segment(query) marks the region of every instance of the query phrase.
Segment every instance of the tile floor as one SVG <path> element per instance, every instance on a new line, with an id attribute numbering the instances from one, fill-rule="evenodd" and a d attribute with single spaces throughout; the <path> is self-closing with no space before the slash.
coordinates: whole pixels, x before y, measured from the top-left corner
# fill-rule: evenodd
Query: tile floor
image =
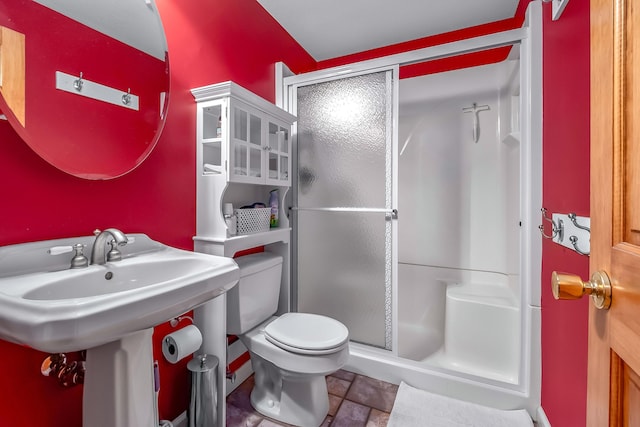
<path id="1" fill-rule="evenodd" d="M 329 413 L 322 426 L 341 427 L 386 427 L 398 388 L 398 386 L 347 371 L 341 370 L 326 377 L 330 406 Z M 265 417 L 255 411 L 250 405 L 250 393 L 253 386 L 253 375 L 227 397 L 227 410 L 226 423 L 227 427 L 275 427 L 287 425 Z"/>

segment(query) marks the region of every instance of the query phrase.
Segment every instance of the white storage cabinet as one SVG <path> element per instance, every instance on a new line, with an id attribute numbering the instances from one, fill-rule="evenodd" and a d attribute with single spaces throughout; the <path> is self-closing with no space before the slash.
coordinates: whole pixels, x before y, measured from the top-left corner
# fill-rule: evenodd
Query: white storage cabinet
<path id="1" fill-rule="evenodd" d="M 199 174 L 223 174 L 228 182 L 271 185 L 276 186 L 291 186 L 291 126 L 295 120 L 294 116 L 231 81 L 198 88 L 193 89 L 192 93 L 197 103 L 197 129 L 199 168 Z"/>

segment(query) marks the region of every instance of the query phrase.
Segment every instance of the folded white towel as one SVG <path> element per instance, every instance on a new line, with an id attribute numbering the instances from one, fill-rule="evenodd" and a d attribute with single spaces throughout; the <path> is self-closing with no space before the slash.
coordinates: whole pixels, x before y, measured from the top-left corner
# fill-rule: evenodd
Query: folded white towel
<path id="1" fill-rule="evenodd" d="M 403 382 L 400 385 L 387 427 L 533 427 L 532 421 L 526 410 L 501 410 L 459 400 L 435 394 L 414 388 Z"/>

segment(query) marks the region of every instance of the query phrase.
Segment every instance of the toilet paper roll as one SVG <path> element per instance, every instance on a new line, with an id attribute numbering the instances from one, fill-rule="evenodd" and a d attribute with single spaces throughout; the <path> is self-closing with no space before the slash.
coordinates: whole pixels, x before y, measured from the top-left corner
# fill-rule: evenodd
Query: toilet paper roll
<path id="1" fill-rule="evenodd" d="M 166 335 L 162 342 L 162 351 L 164 356 L 170 363 L 174 364 L 181 360 L 185 357 L 197 351 L 200 347 L 202 343 L 202 336 L 198 328 L 194 325 L 189 325 L 173 333 Z"/>

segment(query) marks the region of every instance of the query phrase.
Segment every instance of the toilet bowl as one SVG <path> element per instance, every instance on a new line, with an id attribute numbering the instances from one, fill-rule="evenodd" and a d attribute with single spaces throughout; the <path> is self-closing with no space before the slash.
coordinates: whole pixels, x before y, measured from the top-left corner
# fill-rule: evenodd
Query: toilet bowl
<path id="1" fill-rule="evenodd" d="M 238 336 L 249 351 L 254 372 L 255 384 L 251 394 L 251 405 L 263 415 L 289 424 L 307 427 L 321 425 L 328 412 L 329 404 L 325 376 L 339 370 L 348 360 L 348 329 L 340 322 L 325 316 L 305 313 L 286 313 L 279 316 L 274 316 L 278 306 L 282 267 L 282 257 L 268 253 L 260 253 L 237 258 L 236 262 L 240 268 L 240 282 L 227 295 L 227 332 Z"/>

